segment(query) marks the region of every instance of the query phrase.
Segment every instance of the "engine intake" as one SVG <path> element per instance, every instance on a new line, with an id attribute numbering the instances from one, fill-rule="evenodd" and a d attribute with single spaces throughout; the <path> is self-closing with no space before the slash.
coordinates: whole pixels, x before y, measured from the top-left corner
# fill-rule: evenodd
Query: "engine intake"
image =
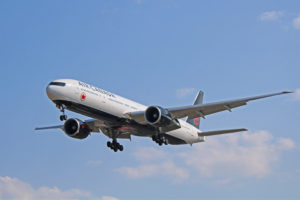
<path id="1" fill-rule="evenodd" d="M 159 127 L 168 126 L 172 121 L 172 119 L 169 114 L 167 110 L 158 106 L 151 106 L 147 108 L 145 112 L 145 120 L 151 125 Z"/>
<path id="2" fill-rule="evenodd" d="M 79 139 L 83 139 L 87 137 L 90 133 L 90 130 L 88 126 L 82 121 L 78 119 L 74 118 L 71 118 L 67 120 L 64 125 L 64 132 L 70 137 Z"/>

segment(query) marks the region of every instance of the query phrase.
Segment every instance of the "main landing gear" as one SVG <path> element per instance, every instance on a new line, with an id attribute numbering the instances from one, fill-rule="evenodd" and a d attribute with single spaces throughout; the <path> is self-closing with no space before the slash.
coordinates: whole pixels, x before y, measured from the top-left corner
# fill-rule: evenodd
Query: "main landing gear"
<path id="1" fill-rule="evenodd" d="M 57 108 L 61 110 L 59 111 L 62 112 L 62 115 L 60 115 L 60 120 L 62 121 L 67 120 L 67 115 L 65 113 L 65 109 L 64 105 L 56 105 Z"/>
<path id="2" fill-rule="evenodd" d="M 114 152 L 117 152 L 118 150 L 123 151 L 123 145 L 119 144 L 116 140 L 115 138 L 112 142 L 108 141 L 107 143 L 107 147 L 111 148 Z"/>
<path id="3" fill-rule="evenodd" d="M 154 135 L 152 136 L 152 140 L 159 144 L 161 146 L 163 144 L 167 145 L 168 143 L 167 139 L 161 134 L 157 134 L 159 135 Z"/>

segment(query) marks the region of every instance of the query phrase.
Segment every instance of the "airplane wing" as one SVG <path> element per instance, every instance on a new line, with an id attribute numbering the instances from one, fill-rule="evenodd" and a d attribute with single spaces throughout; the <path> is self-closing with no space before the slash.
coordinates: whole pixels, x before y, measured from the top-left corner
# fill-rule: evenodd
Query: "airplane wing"
<path id="1" fill-rule="evenodd" d="M 83 122 L 86 123 L 89 127 L 91 130 L 91 132 L 99 132 L 99 128 L 104 125 L 103 124 L 100 120 L 90 119 L 92 120 L 87 120 Z M 43 130 L 56 129 L 60 129 L 64 131 L 64 125 L 55 125 L 55 126 L 39 127 L 35 128 L 35 130 Z"/>
<path id="2" fill-rule="evenodd" d="M 109 125 L 103 121 L 95 119 L 89 119 L 91 120 L 87 120 L 83 121 L 89 128 L 91 131 L 91 133 L 97 133 L 101 131 L 102 133 L 108 137 L 112 138 L 115 133 L 117 138 L 127 139 L 131 139 L 131 134 L 137 130 L 129 126 L 123 126 L 119 124 L 114 124 L 116 125 L 109 124 Z M 56 129 L 60 129 L 64 131 L 64 125 L 55 125 L 57 126 L 38 127 L 34 129 L 37 130 L 43 130 Z"/>
<path id="3" fill-rule="evenodd" d="M 54 126 L 42 127 L 38 127 L 33 130 L 41 130 L 54 129 L 62 129 L 63 131 L 63 125 L 58 125 Z"/>
<path id="4" fill-rule="evenodd" d="M 247 102 L 260 99 L 282 94 L 293 93 L 289 91 L 284 91 L 282 92 L 263 95 L 245 98 L 238 99 L 234 100 L 209 103 L 197 105 L 184 106 L 180 107 L 175 107 L 167 108 L 168 112 L 170 113 L 173 118 L 177 118 L 177 119 L 185 117 L 194 118 L 200 117 L 205 118 L 206 115 L 208 115 L 219 112 L 227 110 L 231 112 L 232 109 L 238 107 L 242 106 L 247 104 Z M 136 121 L 140 123 L 146 123 L 144 119 L 143 120 L 144 114 L 143 110 L 138 112 L 128 113 L 126 113 L 127 116 Z"/>
<path id="5" fill-rule="evenodd" d="M 245 105 L 250 101 L 256 100 L 273 96 L 278 95 L 286 94 L 292 92 L 286 91 L 283 92 L 275 93 L 264 95 L 245 98 L 235 100 L 210 103 L 199 105 L 186 106 L 182 107 L 178 107 L 168 108 L 168 111 L 176 118 L 182 118 L 187 116 L 191 118 L 199 117 L 203 117 L 203 118 L 207 115 L 227 110 L 231 112 L 231 109 Z"/>

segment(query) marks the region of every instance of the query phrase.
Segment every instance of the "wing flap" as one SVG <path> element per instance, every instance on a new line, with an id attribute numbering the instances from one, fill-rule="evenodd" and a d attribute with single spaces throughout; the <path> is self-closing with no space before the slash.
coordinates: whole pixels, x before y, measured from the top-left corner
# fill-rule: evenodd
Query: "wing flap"
<path id="1" fill-rule="evenodd" d="M 248 130 L 243 128 L 241 129 L 233 129 L 221 130 L 213 131 L 199 132 L 198 135 L 201 136 L 210 136 L 224 134 L 239 132 L 247 131 Z"/>

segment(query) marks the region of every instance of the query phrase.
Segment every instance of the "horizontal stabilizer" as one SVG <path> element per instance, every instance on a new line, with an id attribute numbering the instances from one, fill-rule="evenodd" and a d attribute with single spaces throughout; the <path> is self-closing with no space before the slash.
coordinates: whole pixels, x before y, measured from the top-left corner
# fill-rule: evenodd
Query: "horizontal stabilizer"
<path id="1" fill-rule="evenodd" d="M 222 130 L 212 131 L 202 132 L 198 132 L 198 135 L 201 136 L 209 136 L 216 135 L 225 134 L 239 132 L 246 131 L 248 130 L 243 128 L 241 129 L 232 129 Z"/>
<path id="2" fill-rule="evenodd" d="M 40 127 L 34 129 L 36 130 L 41 130 L 54 129 L 63 129 L 63 125 L 57 125 L 57 126 L 44 127 Z"/>

